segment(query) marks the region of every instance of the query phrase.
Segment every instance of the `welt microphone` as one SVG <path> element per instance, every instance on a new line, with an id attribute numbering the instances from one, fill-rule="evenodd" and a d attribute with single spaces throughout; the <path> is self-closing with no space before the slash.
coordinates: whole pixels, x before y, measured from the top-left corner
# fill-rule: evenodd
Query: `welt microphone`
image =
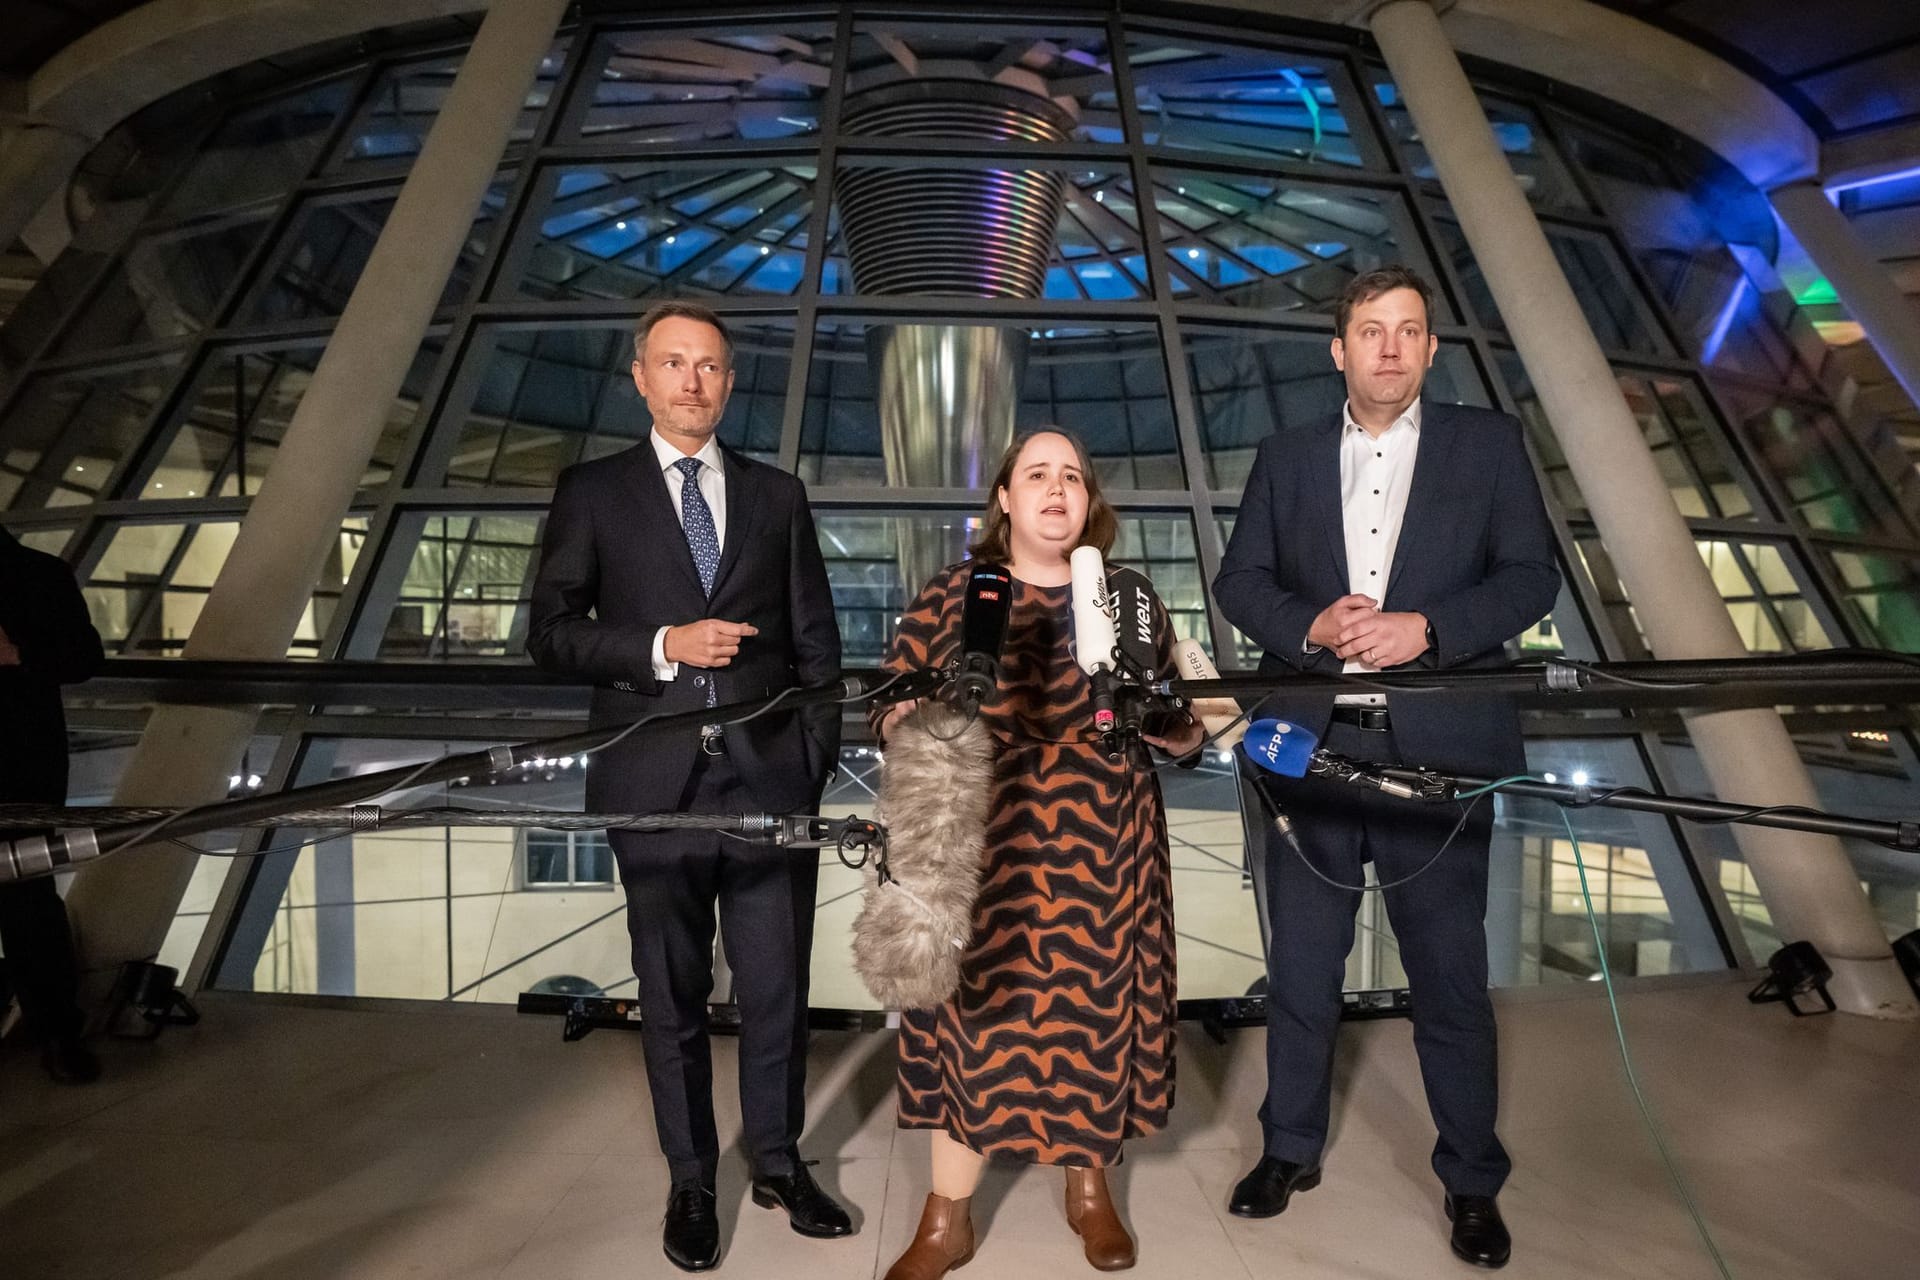
<path id="1" fill-rule="evenodd" d="M 1013 585 L 1009 571 L 1001 565 L 978 561 L 970 566 L 963 604 L 961 656 L 955 686 L 962 702 L 974 708 L 991 696 L 1002 673 L 1000 658 L 1008 625 Z"/>
<path id="2" fill-rule="evenodd" d="M 1158 597 L 1147 577 L 1132 569 L 1117 565 L 1108 571 L 1111 613 L 1116 631 L 1117 655 L 1129 680 L 1150 681 L 1158 674 L 1160 636 L 1156 623 L 1161 614 Z M 1148 722 L 1146 690 L 1130 683 L 1117 691 L 1120 732 L 1127 738 L 1136 737 Z M 1156 707 L 1164 719 L 1165 702 Z M 1153 728 L 1160 733 L 1164 725 Z"/>
<path id="3" fill-rule="evenodd" d="M 1070 557 L 1074 657 L 1089 678 L 1092 688 L 1093 714 L 1096 728 L 1105 735 L 1115 729 L 1114 671 L 1117 636 L 1109 602 L 1104 560 L 1098 548 L 1083 546 L 1075 549 Z"/>

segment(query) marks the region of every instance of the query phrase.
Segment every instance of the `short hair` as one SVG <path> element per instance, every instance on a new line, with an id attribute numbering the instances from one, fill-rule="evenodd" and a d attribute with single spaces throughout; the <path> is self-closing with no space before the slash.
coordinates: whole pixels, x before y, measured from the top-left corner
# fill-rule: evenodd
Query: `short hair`
<path id="1" fill-rule="evenodd" d="M 1112 547 L 1118 532 L 1117 515 L 1102 493 L 1096 473 L 1091 466 L 1085 445 L 1075 433 L 1054 424 L 1031 428 L 1018 434 L 1003 455 L 990 486 L 980 536 L 968 547 L 969 555 L 978 559 L 1005 564 L 1011 555 L 1010 520 L 997 501 L 998 490 L 1008 486 L 1020 454 L 1030 441 L 1041 434 L 1054 434 L 1065 438 L 1075 451 L 1088 497 L 1087 521 L 1075 546 L 1095 546 L 1104 556 Z"/>
<path id="2" fill-rule="evenodd" d="M 722 340 L 727 367 L 731 369 L 733 364 L 734 346 L 729 330 L 720 316 L 711 309 L 699 303 L 676 300 L 668 300 L 652 304 L 637 322 L 633 334 L 634 359 L 643 359 L 645 346 L 652 328 L 664 319 L 677 317 L 697 321 L 711 326 L 717 330 Z"/>
<path id="3" fill-rule="evenodd" d="M 1405 264 L 1391 264 L 1355 276 L 1348 282 L 1337 304 L 1335 313 L 1336 335 L 1343 340 L 1354 309 L 1388 292 L 1403 288 L 1413 290 L 1421 300 L 1430 330 L 1432 326 L 1433 290 L 1426 280 Z"/>

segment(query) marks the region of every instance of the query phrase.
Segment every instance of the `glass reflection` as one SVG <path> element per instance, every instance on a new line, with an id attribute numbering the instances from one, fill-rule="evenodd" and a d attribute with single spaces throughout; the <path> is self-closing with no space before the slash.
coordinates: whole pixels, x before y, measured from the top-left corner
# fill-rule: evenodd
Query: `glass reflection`
<path id="1" fill-rule="evenodd" d="M 381 658 L 435 659 L 449 661 L 501 657 L 523 662 L 533 573 L 545 514 L 529 515 L 414 517 L 419 531 L 412 542 L 407 572 L 380 639 L 378 653 Z"/>
<path id="2" fill-rule="evenodd" d="M 212 325 L 266 227 L 263 217 L 245 217 L 143 235 L 134 241 L 66 332 L 59 349 L 67 353 L 189 336 Z"/>
<path id="3" fill-rule="evenodd" d="M 358 76 L 338 78 L 235 112 L 203 145 L 164 203 L 169 216 L 215 207 L 226 207 L 265 197 L 277 197 L 306 177 L 348 103 Z"/>
<path id="4" fill-rule="evenodd" d="M 1357 137 L 1351 121 L 1362 117 L 1345 75 L 1332 63 L 1290 51 L 1215 45 L 1203 41 L 1154 36 L 1131 40 L 1128 51 L 1145 144 L 1351 168 L 1380 166 L 1364 133 Z"/>
<path id="5" fill-rule="evenodd" d="M 796 23 L 778 27 L 680 33 L 616 32 L 601 37 L 590 65 L 600 69 L 578 132 L 581 139 L 639 147 L 736 139 L 764 141 L 801 137 L 817 131 L 834 39 L 830 25 Z"/>
<path id="6" fill-rule="evenodd" d="M 145 438 L 154 409 L 177 376 L 179 361 L 171 356 L 159 362 L 127 368 L 40 375 L 26 383 L 0 427 L 0 507 L 22 510 L 90 503 L 110 494 L 123 467 Z"/>

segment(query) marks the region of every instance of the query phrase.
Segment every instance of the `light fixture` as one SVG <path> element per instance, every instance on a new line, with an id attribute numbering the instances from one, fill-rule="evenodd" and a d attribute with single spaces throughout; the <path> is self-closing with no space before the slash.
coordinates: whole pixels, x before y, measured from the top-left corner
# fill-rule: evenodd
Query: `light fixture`
<path id="1" fill-rule="evenodd" d="M 1784 1002 L 1795 1017 L 1807 1016 L 1809 1012 L 1798 1005 L 1797 997 L 1817 993 L 1825 1006 L 1824 1012 L 1833 1012 L 1837 1007 L 1826 987 L 1832 976 L 1830 967 L 1811 942 L 1802 940 L 1778 949 L 1768 960 L 1768 975 L 1748 994 L 1751 1003 Z"/>
<path id="2" fill-rule="evenodd" d="M 1570 780 L 1572 785 L 1576 787 L 1582 787 L 1587 786 L 1590 782 L 1590 776 L 1588 772 L 1584 770 L 1575 770 L 1571 776 Z"/>

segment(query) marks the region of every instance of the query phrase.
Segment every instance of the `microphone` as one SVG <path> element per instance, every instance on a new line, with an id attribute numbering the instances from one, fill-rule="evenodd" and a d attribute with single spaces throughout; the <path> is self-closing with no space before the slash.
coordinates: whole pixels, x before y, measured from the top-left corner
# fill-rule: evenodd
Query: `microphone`
<path id="1" fill-rule="evenodd" d="M 1192 710 L 1201 718 L 1208 735 L 1220 749 L 1229 750 L 1245 738 L 1247 729 L 1240 721 L 1239 707 L 1233 700 L 1224 698 L 1202 698 L 1191 701 Z M 1175 664 L 1182 677 L 1189 680 L 1213 680 L 1219 678 L 1219 673 L 1203 647 L 1195 639 L 1180 639 L 1175 648 Z"/>
<path id="2" fill-rule="evenodd" d="M 1084 546 L 1076 548 L 1070 556 L 1073 634 L 1073 648 L 1076 661 L 1090 678 L 1095 726 L 1103 734 L 1112 732 L 1116 726 L 1113 685 L 1114 657 L 1117 641 L 1102 555 L 1096 547 Z"/>
<path id="3" fill-rule="evenodd" d="M 977 706 L 992 694 L 1003 672 L 1000 659 L 1008 624 L 1012 594 L 1012 582 L 1009 570 L 995 563 L 977 562 L 970 567 L 963 605 L 961 657 L 955 684 L 960 697 L 968 706 Z"/>
<path id="4" fill-rule="evenodd" d="M 1310 732 L 1285 720 L 1267 718 L 1253 722 L 1241 745 L 1248 758 L 1261 767 L 1281 776 L 1296 778 L 1311 775 L 1370 788 L 1404 799 L 1428 799 L 1445 797 L 1430 794 L 1428 789 L 1380 774 L 1371 766 L 1319 748 L 1317 738 Z"/>

